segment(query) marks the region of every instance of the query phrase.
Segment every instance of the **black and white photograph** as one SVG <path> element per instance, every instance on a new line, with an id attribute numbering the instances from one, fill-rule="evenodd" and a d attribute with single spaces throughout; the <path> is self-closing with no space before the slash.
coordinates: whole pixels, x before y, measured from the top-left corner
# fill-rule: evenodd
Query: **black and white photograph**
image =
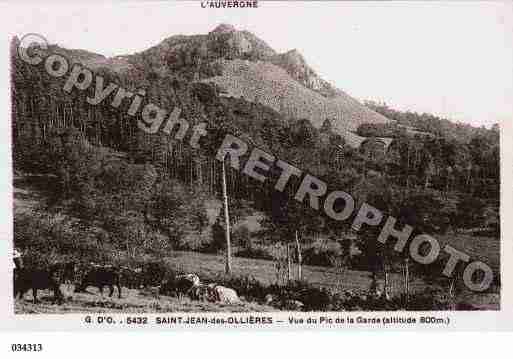
<path id="1" fill-rule="evenodd" d="M 285 2 L 235 1 L 123 2 L 91 5 L 59 3 L 46 7 L 24 6 L 25 16 L 9 20 L 8 78 L 9 102 L 4 111 L 10 144 L 9 169 L 12 233 L 8 240 L 9 312 L 25 317 L 52 314 L 131 313 L 133 324 L 171 324 L 173 313 L 238 313 L 234 323 L 274 324 L 279 313 L 330 313 L 342 321 L 353 312 L 356 324 L 418 324 L 417 312 L 439 313 L 426 324 L 449 325 L 449 313 L 468 312 L 475 316 L 503 309 L 501 264 L 501 174 L 501 133 L 512 118 L 513 86 L 513 8 L 510 3 Z M 251 320 L 243 313 L 258 313 Z"/>

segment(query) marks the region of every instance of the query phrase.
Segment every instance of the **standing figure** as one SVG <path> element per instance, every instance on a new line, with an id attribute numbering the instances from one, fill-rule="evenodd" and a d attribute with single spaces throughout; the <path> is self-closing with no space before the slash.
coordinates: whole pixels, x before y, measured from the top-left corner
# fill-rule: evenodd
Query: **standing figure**
<path id="1" fill-rule="evenodd" d="M 19 269 L 23 268 L 23 264 L 22 255 L 16 248 L 14 248 L 13 253 L 14 269 Z"/>

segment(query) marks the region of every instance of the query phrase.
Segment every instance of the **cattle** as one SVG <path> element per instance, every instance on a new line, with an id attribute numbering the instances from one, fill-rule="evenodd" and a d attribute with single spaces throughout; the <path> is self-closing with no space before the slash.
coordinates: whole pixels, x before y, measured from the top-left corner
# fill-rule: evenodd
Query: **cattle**
<path id="1" fill-rule="evenodd" d="M 175 282 L 176 280 L 174 276 L 172 276 L 163 280 L 162 281 L 160 287 L 160 293 L 164 295 L 176 296 L 177 295 L 176 290 L 176 284 Z"/>
<path id="2" fill-rule="evenodd" d="M 121 298 L 121 288 L 120 283 L 121 271 L 118 267 L 110 265 L 98 265 L 92 264 L 92 268 L 85 274 L 80 285 L 75 288 L 75 292 L 81 292 L 85 291 L 88 286 L 93 286 L 98 287 L 101 295 L 103 295 L 103 287 L 108 286 L 110 290 L 109 297 L 112 297 L 114 290 L 114 286 L 116 286 L 118 290 L 118 298 Z"/>
<path id="3" fill-rule="evenodd" d="M 216 285 L 214 288 L 215 293 L 217 302 L 226 303 L 238 303 L 241 301 L 240 300 L 235 290 L 233 289 L 222 286 Z"/>
<path id="4" fill-rule="evenodd" d="M 193 289 L 200 286 L 200 281 L 199 277 L 195 274 L 183 274 L 185 275 L 170 276 L 167 280 L 162 281 L 161 288 L 162 293 L 179 297 L 186 295 L 192 298 L 194 297 Z"/>
<path id="5" fill-rule="evenodd" d="M 271 294 L 267 294 L 264 298 L 264 303 L 268 305 L 271 305 L 275 300 L 274 296 Z"/>
<path id="6" fill-rule="evenodd" d="M 192 286 L 199 286 L 200 284 L 200 279 L 198 275 L 194 274 L 185 274 L 183 275 L 179 275 L 176 277 L 179 281 L 183 281 L 184 283 L 188 283 Z"/>
<path id="7" fill-rule="evenodd" d="M 120 267 L 121 272 L 122 284 L 131 289 L 139 289 L 147 287 L 152 287 L 159 286 L 162 282 L 164 280 L 169 277 L 169 271 L 167 267 L 163 262 L 156 261 L 154 262 L 147 262 L 145 263 L 139 262 L 137 268 L 125 266 Z"/>
<path id="8" fill-rule="evenodd" d="M 75 261 L 70 261 L 62 263 L 62 270 L 63 268 L 62 275 L 62 282 L 68 284 L 72 284 L 76 282 L 77 264 Z"/>
<path id="9" fill-rule="evenodd" d="M 191 299 L 195 300 L 199 300 L 213 302 L 227 303 L 231 304 L 240 302 L 240 299 L 234 289 L 229 288 L 213 283 L 207 285 L 199 283 L 194 285 L 189 289 L 187 293 Z"/>
<path id="10" fill-rule="evenodd" d="M 29 289 L 32 289 L 33 299 L 33 303 L 38 303 L 37 294 L 38 289 L 51 289 L 54 293 L 54 298 L 59 304 L 63 302 L 64 296 L 60 289 L 60 285 L 62 281 L 63 273 L 63 263 L 59 263 L 48 266 L 47 268 L 23 268 L 15 269 L 14 276 L 14 297 L 17 298 L 20 294 L 22 299 Z"/>
<path id="11" fill-rule="evenodd" d="M 124 266 L 120 268 L 121 270 L 121 280 L 123 285 L 130 289 L 139 289 L 143 287 L 142 268 L 134 268 L 134 269 Z"/>
<path id="12" fill-rule="evenodd" d="M 208 285 L 204 284 L 200 284 L 192 288 L 189 295 L 191 299 L 212 302 L 216 302 L 218 298 L 217 294 L 215 290 L 216 285 L 217 284 L 213 283 Z"/>
<path id="13" fill-rule="evenodd" d="M 195 274 L 185 274 L 176 276 L 175 281 L 175 288 L 178 296 L 185 295 L 191 297 L 193 292 L 193 288 L 200 286 L 200 281 L 199 277 Z"/>
<path id="14" fill-rule="evenodd" d="M 149 262 L 142 264 L 141 268 L 140 277 L 140 281 L 141 281 L 140 285 L 145 286 L 155 286 L 160 285 L 162 281 L 166 279 L 169 275 L 167 266 L 161 262 Z"/>

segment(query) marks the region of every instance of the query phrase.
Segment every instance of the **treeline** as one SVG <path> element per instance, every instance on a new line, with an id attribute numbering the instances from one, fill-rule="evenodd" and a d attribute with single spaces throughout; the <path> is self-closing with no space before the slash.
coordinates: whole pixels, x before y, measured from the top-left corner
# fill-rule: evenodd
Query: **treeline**
<path id="1" fill-rule="evenodd" d="M 429 125 L 430 121 L 425 124 L 422 132 L 411 126 L 427 116 L 436 119 L 433 115 L 405 113 L 389 109 L 399 116 L 412 117 L 416 121 L 398 122 L 387 124 L 362 124 L 356 132 L 363 137 L 385 137 L 394 139 L 389 147 L 385 156 L 374 158 L 378 162 L 373 166 L 382 167 L 386 164 L 387 172 L 398 185 L 409 187 L 413 186 L 436 189 L 447 194 L 456 193 L 498 201 L 500 194 L 500 155 L 499 132 L 495 130 L 480 129 L 464 141 L 460 141 L 448 135 L 439 135 L 436 129 Z M 431 120 L 440 125 L 442 120 Z"/>
<path id="2" fill-rule="evenodd" d="M 477 136 L 485 137 L 493 141 L 498 140 L 497 133 L 499 129 L 499 124 L 493 125 L 490 131 L 483 126 L 479 127 L 475 127 L 468 124 L 460 123 L 456 123 L 444 118 L 439 117 L 432 114 L 426 113 L 418 114 L 420 113 L 409 111 L 401 111 L 390 108 L 386 103 L 381 103 L 373 101 L 364 101 L 366 106 L 390 119 L 395 120 L 400 125 L 417 129 L 417 130 L 433 134 L 436 137 L 442 137 L 462 143 L 468 143 L 473 138 Z"/>

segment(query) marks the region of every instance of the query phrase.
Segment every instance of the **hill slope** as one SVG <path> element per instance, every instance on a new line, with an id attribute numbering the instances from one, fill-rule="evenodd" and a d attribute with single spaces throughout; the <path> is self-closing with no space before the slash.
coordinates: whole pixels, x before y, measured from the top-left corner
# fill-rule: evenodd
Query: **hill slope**
<path id="1" fill-rule="evenodd" d="M 75 59 L 96 70 L 101 69 L 113 71 L 124 83 L 139 86 L 151 76 L 168 77 L 177 74 L 189 76 L 192 81 L 213 82 L 221 86 L 228 96 L 241 97 L 248 101 L 261 103 L 290 118 L 299 119 L 306 118 L 319 128 L 326 118 L 331 119 L 334 129 L 345 137 L 355 137 L 345 131 L 353 131 L 362 123 L 385 123 L 391 121 L 384 116 L 372 110 L 319 77 L 308 65 L 303 57 L 297 50 L 292 50 L 280 55 L 262 40 L 247 31 L 237 31 L 232 25 L 222 24 L 208 34 L 187 36 L 178 35 L 167 38 L 157 45 L 139 53 L 109 58 L 83 51 L 71 50 Z"/>
<path id="2" fill-rule="evenodd" d="M 238 59 L 234 60 L 220 60 L 223 74 L 203 81 L 214 82 L 226 91 L 229 96 L 242 97 L 248 101 L 261 103 L 272 108 L 280 113 L 297 119 L 306 118 L 318 129 L 326 118 L 332 119 L 332 123 L 335 130 L 345 137 L 345 131 L 353 131 L 362 123 L 385 123 L 389 120 L 364 106 L 354 99 L 340 91 L 338 95 L 327 97 L 293 79 L 286 70 L 272 63 L 258 61 L 258 62 Z M 316 87 L 320 88 L 319 83 L 312 80 L 307 80 Z"/>

